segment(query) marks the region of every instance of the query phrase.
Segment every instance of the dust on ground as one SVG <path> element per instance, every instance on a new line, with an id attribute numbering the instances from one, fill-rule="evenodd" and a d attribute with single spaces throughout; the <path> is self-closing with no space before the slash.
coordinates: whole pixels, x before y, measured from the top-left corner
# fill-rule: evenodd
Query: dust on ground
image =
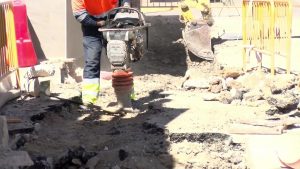
<path id="1" fill-rule="evenodd" d="M 150 57 L 137 66 L 145 66 L 142 72 L 137 72 L 135 78 L 135 89 L 137 100 L 133 102 L 134 109 L 138 112 L 123 114 L 114 114 L 104 111 L 100 107 L 89 110 L 81 109 L 75 101 L 56 99 L 55 97 L 64 95 L 66 99 L 77 95 L 80 90 L 80 84 L 62 84 L 51 88 L 53 97 L 26 98 L 13 101 L 1 110 L 2 114 L 12 114 L 29 112 L 31 118 L 26 120 L 34 125 L 33 131 L 26 134 L 21 134 L 23 141 L 19 142 L 17 149 L 27 151 L 38 166 L 50 166 L 58 168 L 88 168 L 92 165 L 97 169 L 112 168 L 148 169 L 179 168 L 246 168 L 244 153 L 245 147 L 240 143 L 235 143 L 229 135 L 217 131 L 215 125 L 207 125 L 210 120 L 205 111 L 198 110 L 205 122 L 202 126 L 203 133 L 170 133 L 167 128 L 150 123 L 151 119 L 175 112 L 175 116 L 162 123 L 166 125 L 189 108 L 179 109 L 164 106 L 169 102 L 180 105 L 185 103 L 180 100 L 176 101 L 177 94 L 171 101 L 169 92 L 174 93 L 185 93 L 190 99 L 191 105 L 198 103 L 197 95 L 201 94 L 202 90 L 192 89 L 187 90 L 181 87 L 185 78 L 182 70 L 186 65 L 166 66 L 173 61 L 165 59 L 167 63 L 162 63 L 158 60 L 152 60 L 154 66 L 148 67 Z M 204 77 L 208 77 L 217 72 L 211 71 L 216 66 L 204 61 L 186 64 Z M 103 81 L 99 106 L 104 107 L 115 100 L 113 92 L 109 81 Z M 232 116 L 222 117 L 219 128 L 223 127 L 222 120 L 224 124 L 229 122 Z M 89 159 L 94 159 L 94 164 L 90 164 Z"/>

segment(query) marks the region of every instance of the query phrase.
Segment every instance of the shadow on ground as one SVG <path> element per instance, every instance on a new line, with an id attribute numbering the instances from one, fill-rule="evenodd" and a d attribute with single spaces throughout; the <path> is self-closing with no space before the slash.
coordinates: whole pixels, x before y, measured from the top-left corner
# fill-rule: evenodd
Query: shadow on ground
<path id="1" fill-rule="evenodd" d="M 172 156 L 168 153 L 169 143 L 169 136 L 165 129 L 146 122 L 150 117 L 166 114 L 170 114 L 171 120 L 187 110 L 185 109 L 172 109 L 163 107 L 163 104 L 170 101 L 162 91 L 150 91 L 148 96 L 141 98 L 134 102 L 134 107 L 141 113 L 114 114 L 104 111 L 99 108 L 95 107 L 91 110 L 82 110 L 75 102 L 64 100 L 51 100 L 46 98 L 42 98 L 19 100 L 12 101 L 0 110 L 0 114 L 21 118 L 22 124 L 26 123 L 31 130 L 17 130 L 11 131 L 13 124 L 10 124 L 11 141 L 14 138 L 16 133 L 21 133 L 19 136 L 18 145 L 15 149 L 28 151 L 36 163 L 36 167 L 28 167 L 32 169 L 42 165 L 49 165 L 53 162 L 56 168 L 79 168 L 90 164 L 93 160 L 95 168 L 101 169 L 117 167 L 121 168 L 140 169 L 138 168 L 153 169 L 174 168 L 175 162 Z M 165 121 L 166 125 L 170 121 Z"/>

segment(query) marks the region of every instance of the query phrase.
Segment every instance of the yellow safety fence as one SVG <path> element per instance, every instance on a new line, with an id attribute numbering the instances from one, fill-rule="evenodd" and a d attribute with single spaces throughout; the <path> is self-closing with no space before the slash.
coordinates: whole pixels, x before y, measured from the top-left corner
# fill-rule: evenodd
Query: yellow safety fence
<path id="1" fill-rule="evenodd" d="M 247 54 L 251 55 L 250 54 L 253 50 L 257 56 L 260 66 L 262 65 L 261 60 L 262 60 L 261 55 L 268 55 L 270 58 L 270 65 L 271 73 L 275 75 L 275 60 L 277 56 L 282 56 L 286 58 L 286 69 L 287 73 L 290 73 L 291 53 L 291 38 L 292 16 L 292 7 L 291 0 L 243 0 L 242 13 L 243 45 L 244 43 L 243 59 L 244 69 L 246 69 L 247 62 Z M 249 53 L 246 52 L 249 50 Z"/>
<path id="2" fill-rule="evenodd" d="M 8 72 L 17 68 L 18 66 L 17 52 L 16 41 L 15 29 L 14 20 L 13 9 L 12 2 L 10 1 L 3 1 L 5 2 L 0 2 L 0 78 L 7 74 Z"/>

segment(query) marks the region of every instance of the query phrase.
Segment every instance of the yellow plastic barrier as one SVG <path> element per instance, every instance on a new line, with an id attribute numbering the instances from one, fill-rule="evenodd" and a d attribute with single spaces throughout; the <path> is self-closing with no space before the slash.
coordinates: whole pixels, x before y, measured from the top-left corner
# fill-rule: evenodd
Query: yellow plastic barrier
<path id="1" fill-rule="evenodd" d="M 262 56 L 262 54 L 270 56 L 270 63 L 271 73 L 275 75 L 275 56 L 282 56 L 286 57 L 286 70 L 288 74 L 290 73 L 291 51 L 291 38 L 292 16 L 292 7 L 291 0 L 243 0 L 242 13 L 243 42 L 244 46 L 243 57 L 243 61 L 244 69 L 246 69 L 247 59 L 247 47 L 250 51 L 255 51 L 257 55 Z M 261 67 L 261 59 L 258 59 Z"/>
<path id="2" fill-rule="evenodd" d="M 8 72 L 17 68 L 18 66 L 17 51 L 16 42 L 15 27 L 14 22 L 13 7 L 11 1 L 3 1 L 5 2 L 0 2 L 0 78 L 4 75 L 8 73 Z"/>

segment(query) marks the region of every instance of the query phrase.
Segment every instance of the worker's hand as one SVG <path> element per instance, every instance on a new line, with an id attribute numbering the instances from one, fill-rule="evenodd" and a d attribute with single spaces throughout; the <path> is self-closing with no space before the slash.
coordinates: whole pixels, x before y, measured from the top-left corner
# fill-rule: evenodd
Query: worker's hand
<path id="1" fill-rule="evenodd" d="M 102 27 L 106 25 L 106 22 L 103 20 L 99 20 L 101 21 L 97 21 L 97 25 L 98 27 Z"/>

